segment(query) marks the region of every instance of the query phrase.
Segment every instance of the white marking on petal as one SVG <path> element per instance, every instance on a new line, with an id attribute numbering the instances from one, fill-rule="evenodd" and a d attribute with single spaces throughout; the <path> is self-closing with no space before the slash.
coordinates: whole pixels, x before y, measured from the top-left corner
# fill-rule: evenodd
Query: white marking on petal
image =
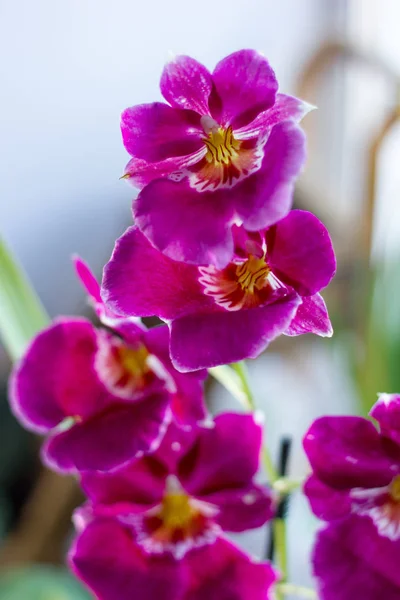
<path id="1" fill-rule="evenodd" d="M 368 489 L 360 488 L 356 488 L 350 491 L 350 496 L 353 500 L 352 505 L 352 512 L 361 515 L 368 516 L 374 523 L 379 534 L 388 538 L 393 541 L 400 538 L 400 512 L 399 505 L 390 497 L 390 486 Z"/>
<path id="2" fill-rule="evenodd" d="M 167 494 L 172 494 L 179 493 L 183 492 L 183 488 L 179 480 L 176 475 L 173 474 L 169 474 L 166 479 L 165 489 Z"/>
<path id="3" fill-rule="evenodd" d="M 214 429 L 215 427 L 215 423 L 211 418 L 207 418 L 200 423 L 201 427 L 208 429 Z"/>
<path id="4" fill-rule="evenodd" d="M 391 513 L 389 505 L 384 505 L 380 507 L 378 506 L 373 508 L 365 514 L 369 514 L 377 529 L 379 534 L 388 538 L 393 541 L 394 541 L 400 538 L 400 520 L 394 519 Z"/>
<path id="5" fill-rule="evenodd" d="M 215 132 L 219 130 L 219 125 L 211 116 L 207 115 L 203 115 L 200 120 L 200 123 L 204 131 L 207 135 L 211 133 L 211 132 Z"/>
<path id="6" fill-rule="evenodd" d="M 382 402 L 387 406 L 389 406 L 393 400 L 393 394 L 383 393 L 378 394 L 379 397 L 378 402 Z"/>
<path id="7" fill-rule="evenodd" d="M 359 500 L 368 499 L 374 499 L 385 494 L 389 491 L 389 486 L 382 486 L 384 487 L 372 488 L 353 488 L 350 492 L 350 496 L 355 499 L 361 499 Z"/>
<path id="8" fill-rule="evenodd" d="M 167 178 L 170 180 L 178 183 L 182 181 L 187 175 L 188 174 L 184 171 L 177 171 L 168 175 Z"/>
<path id="9" fill-rule="evenodd" d="M 174 380 L 170 374 L 161 362 L 155 355 L 149 354 L 146 360 L 146 364 L 153 372 L 158 378 L 165 382 L 166 390 L 172 394 L 177 393 L 177 388 Z"/>
<path id="10" fill-rule="evenodd" d="M 257 496 L 253 493 L 249 493 L 245 495 L 244 495 L 242 499 L 244 504 L 250 506 L 256 503 L 257 500 Z"/>

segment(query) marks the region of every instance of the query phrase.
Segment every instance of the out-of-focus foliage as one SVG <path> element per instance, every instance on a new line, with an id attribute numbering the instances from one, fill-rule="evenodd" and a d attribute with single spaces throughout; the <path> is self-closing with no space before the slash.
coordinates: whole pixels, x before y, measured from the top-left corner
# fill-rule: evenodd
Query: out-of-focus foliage
<path id="1" fill-rule="evenodd" d="M 0 241 L 0 279 L 1 283 L 0 290 L 0 333 L 5 347 L 13 361 L 20 357 L 31 337 L 48 323 L 48 318 L 36 294 L 27 280 L 25 275 L 5 246 L 4 242 Z"/>
<path id="2" fill-rule="evenodd" d="M 378 392 L 400 392 L 400 267 L 398 262 L 393 261 L 377 265 L 371 275 L 371 286 L 365 327 L 361 337 L 353 349 L 353 355 L 355 379 L 359 391 L 363 412 L 367 413 L 375 401 Z"/>
<path id="3" fill-rule="evenodd" d="M 24 569 L 19 569 L 3 574 L 0 578 L 0 600 L 89 600 L 91 597 L 67 571 L 63 569 L 37 566 Z"/>
<path id="4" fill-rule="evenodd" d="M 33 437 L 19 425 L 10 411 L 7 399 L 7 389 L 0 389 L 0 514 L 0 542 L 16 523 L 23 505 L 31 488 L 38 470 L 38 463 L 37 454 Z"/>

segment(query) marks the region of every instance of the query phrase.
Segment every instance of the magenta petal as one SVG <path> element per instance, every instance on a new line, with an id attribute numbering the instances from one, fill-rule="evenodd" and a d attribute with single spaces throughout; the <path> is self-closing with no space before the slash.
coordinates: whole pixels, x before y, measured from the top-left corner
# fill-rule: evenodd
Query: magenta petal
<path id="1" fill-rule="evenodd" d="M 219 526 L 225 531 L 236 532 L 240 532 L 263 526 L 268 521 L 274 516 L 274 504 L 270 492 L 265 488 L 252 484 L 238 488 L 227 489 L 208 494 L 201 498 L 210 503 L 217 506 L 219 511 L 215 519 Z"/>
<path id="2" fill-rule="evenodd" d="M 322 600 L 378 600 L 397 600 L 400 596 L 400 579 L 398 565 L 398 558 L 400 554 L 400 544 L 378 536 L 371 520 L 355 516 L 335 524 L 331 524 L 319 533 L 313 553 L 313 561 L 314 573 L 318 580 L 319 596 Z"/>
<path id="3" fill-rule="evenodd" d="M 24 356 L 14 371 L 11 381 L 10 390 L 11 407 L 15 415 L 28 429 L 39 432 L 45 432 L 60 424 L 66 417 L 77 416 L 85 418 L 102 409 L 109 403 L 110 397 L 104 386 L 100 382 L 94 369 L 94 358 L 97 348 L 96 331 L 90 322 L 79 318 L 60 318 L 36 336 L 28 348 Z"/>
<path id="4" fill-rule="evenodd" d="M 248 556 L 227 540 L 220 538 L 213 544 L 191 552 L 182 561 L 175 561 L 167 555 L 149 557 L 143 553 L 126 530 L 115 521 L 108 519 L 98 519 L 88 525 L 76 539 L 69 555 L 69 561 L 74 574 L 101 600 L 119 600 L 133 598 L 144 600 L 247 600 L 266 600 L 272 598 L 272 587 L 278 576 L 268 563 L 256 563 Z"/>
<path id="5" fill-rule="evenodd" d="M 291 286 L 301 295 L 310 296 L 315 294 L 328 285 L 336 271 L 336 260 L 330 236 L 325 226 L 310 212 L 299 210 L 292 210 L 285 218 L 267 232 L 267 249 L 269 265 L 280 280 Z"/>
<path id="6" fill-rule="evenodd" d="M 205 115 L 209 114 L 208 102 L 212 87 L 212 80 L 211 75 L 207 69 L 200 63 L 194 59 L 188 56 L 181 55 L 176 57 L 165 65 L 161 78 L 160 85 L 161 91 L 164 97 L 173 107 L 195 111 L 201 115 Z"/>
<path id="7" fill-rule="evenodd" d="M 212 115 L 224 126 L 230 124 L 235 128 L 243 126 L 253 120 L 257 114 L 273 105 L 278 87 L 278 83 L 273 71 L 265 57 L 253 50 L 241 50 L 226 57 L 219 62 L 214 70 L 212 75 L 216 90 L 222 104 L 221 111 Z"/>
<path id="8" fill-rule="evenodd" d="M 165 481 L 168 474 L 177 472 L 177 466 L 196 441 L 198 428 L 181 428 L 171 421 L 157 449 L 149 455 L 144 456 L 133 461 L 113 472 L 101 473 L 95 472 L 82 474 L 82 487 L 93 503 L 111 504 L 122 503 L 130 503 L 134 505 L 159 503 L 165 490 Z"/>
<path id="9" fill-rule="evenodd" d="M 158 162 L 173 156 L 186 156 L 200 149 L 202 145 L 201 137 L 200 116 L 193 112 L 176 109 L 162 103 L 153 103 L 134 106 L 125 110 L 121 117 L 121 129 L 125 148 L 132 156 L 151 162 Z"/>
<path id="10" fill-rule="evenodd" d="M 396 394 L 381 394 L 378 400 L 372 408 L 370 414 L 379 424 L 382 435 L 389 438 L 400 446 L 400 395 Z"/>
<path id="11" fill-rule="evenodd" d="M 332 337 L 333 331 L 326 306 L 325 302 L 320 294 L 315 294 L 314 296 L 302 297 L 302 303 L 299 307 L 294 318 L 285 332 L 285 335 L 294 336 L 311 333 L 324 337 Z"/>
<path id="12" fill-rule="evenodd" d="M 215 543 L 195 552 L 189 553 L 186 558 L 188 573 L 188 589 L 182 600 L 272 600 L 274 596 L 273 585 L 277 579 L 277 574 L 269 563 L 257 563 L 233 544 L 224 538 L 219 538 Z"/>
<path id="13" fill-rule="evenodd" d="M 304 486 L 304 493 L 308 499 L 313 513 L 320 519 L 328 521 L 341 519 L 351 514 L 352 508 L 351 499 L 348 490 L 336 490 L 326 485 L 315 476 L 311 475 L 307 480 Z"/>
<path id="14" fill-rule="evenodd" d="M 206 155 L 206 148 L 204 144 L 199 150 L 188 155 L 182 156 L 176 156 L 155 162 L 149 162 L 140 158 L 134 157 L 128 163 L 125 169 L 125 173 L 124 177 L 132 184 L 140 189 L 149 183 L 154 179 L 167 176 L 174 178 L 181 179 L 184 175 L 184 170 L 200 161 Z"/>
<path id="15" fill-rule="evenodd" d="M 273 340 L 287 329 L 301 301 L 297 295 L 291 295 L 281 300 L 267 306 L 252 309 L 229 312 L 221 312 L 210 314 L 197 314 L 185 316 L 177 319 L 170 324 L 171 337 L 170 348 L 172 362 L 177 369 L 183 372 L 230 363 L 249 358 L 256 358 L 267 346 Z"/>
<path id="16" fill-rule="evenodd" d="M 119 314 L 127 316 L 151 316 L 156 315 L 164 319 L 170 319 L 178 316 L 210 307 L 214 309 L 215 305 L 213 300 L 203 294 L 201 285 L 198 281 L 198 271 L 196 267 L 173 261 L 154 248 L 137 228 L 131 227 L 125 233 L 116 243 L 110 262 L 105 266 L 102 290 L 103 301 Z"/>
<path id="17" fill-rule="evenodd" d="M 103 324 L 119 332 L 119 329 L 127 328 L 125 329 L 140 328 L 139 319 L 136 319 L 136 324 L 133 323 L 133 319 L 127 319 L 123 318 L 109 310 L 105 306 L 101 298 L 100 285 L 87 263 L 78 256 L 76 254 L 73 258 L 74 266 L 78 277 L 89 296 L 89 299 L 98 317 Z"/>
<path id="18" fill-rule="evenodd" d="M 262 132 L 267 130 L 279 123 L 284 121 L 291 120 L 298 122 L 311 110 L 315 107 L 297 98 L 282 94 L 277 94 L 275 103 L 272 107 L 258 114 L 252 122 L 239 129 L 235 130 L 235 134 L 241 139 L 250 138 L 258 135 Z"/>
<path id="19" fill-rule="evenodd" d="M 93 503 L 109 505 L 123 502 L 142 505 L 153 505 L 161 502 L 165 487 L 166 469 L 150 455 L 133 461 L 128 465 L 113 472 L 104 473 L 94 472 L 83 473 L 81 479 L 81 485 L 84 492 Z"/>
<path id="20" fill-rule="evenodd" d="M 204 399 L 203 381 L 207 376 L 207 370 L 202 370 L 183 374 L 175 369 L 172 364 L 169 354 L 169 328 L 165 325 L 158 327 L 154 327 L 145 334 L 144 338 L 147 349 L 159 359 L 167 370 L 171 375 L 177 388 L 176 392 L 172 395 L 171 406 L 172 412 L 175 419 L 178 423 L 185 424 L 189 423 L 193 424 L 205 418 L 207 411 Z"/>
<path id="21" fill-rule="evenodd" d="M 166 557 L 154 558 L 150 560 L 142 552 L 138 546 L 134 544 L 130 533 L 115 521 L 108 519 L 94 521 L 88 525 L 77 538 L 69 554 L 69 562 L 74 573 L 96 596 L 100 600 L 124 600 L 136 598 L 140 600 L 176 600 L 183 597 L 179 575 L 180 565 Z"/>
<path id="22" fill-rule="evenodd" d="M 246 229 L 252 231 L 259 231 L 273 225 L 287 214 L 292 206 L 295 181 L 304 163 L 306 157 L 304 132 L 292 121 L 287 121 L 275 126 L 271 132 L 264 148 L 264 157 L 260 170 L 251 175 L 238 184 L 233 191 L 236 210 Z"/>
<path id="23" fill-rule="evenodd" d="M 371 422 L 361 417 L 345 416 L 327 416 L 316 419 L 304 437 L 304 448 L 316 476 L 326 484 L 339 489 L 358 487 L 379 487 L 388 485 L 396 473 L 400 473 L 400 448 L 395 455 L 391 456 L 387 453 L 383 440 Z"/>
<path id="24" fill-rule="evenodd" d="M 90 268 L 88 264 L 82 259 L 78 255 L 73 256 L 73 261 L 76 273 L 88 295 L 92 298 L 95 303 L 101 303 L 100 286 L 98 282 Z"/>
<path id="25" fill-rule="evenodd" d="M 231 261 L 233 254 L 233 244 L 231 225 L 235 212 L 231 198 L 233 192 L 199 192 L 191 188 L 187 179 L 179 183 L 164 179 L 157 179 L 144 188 L 134 202 L 133 209 L 135 221 L 141 230 L 155 247 L 174 260 L 200 265 L 213 264 L 222 269 Z"/>
<path id="26" fill-rule="evenodd" d="M 199 428 L 197 441 L 192 450 L 180 464 L 178 476 L 187 491 L 196 496 L 201 496 L 229 487 L 245 486 L 249 484 L 259 467 L 262 438 L 262 428 L 255 420 L 253 415 L 247 414 L 225 413 L 217 416 L 214 421 L 214 426 Z M 240 445 L 236 442 L 240 438 Z"/>
<path id="27" fill-rule="evenodd" d="M 114 405 L 107 412 L 101 413 L 87 421 L 73 425 L 70 429 L 60 433 L 56 433 L 48 439 L 43 448 L 43 460 L 53 469 L 70 472 L 91 470 L 107 471 L 118 467 L 135 457 L 155 450 L 165 432 L 166 420 L 168 416 L 169 398 L 168 394 L 159 394 L 146 398 L 139 402 Z"/>

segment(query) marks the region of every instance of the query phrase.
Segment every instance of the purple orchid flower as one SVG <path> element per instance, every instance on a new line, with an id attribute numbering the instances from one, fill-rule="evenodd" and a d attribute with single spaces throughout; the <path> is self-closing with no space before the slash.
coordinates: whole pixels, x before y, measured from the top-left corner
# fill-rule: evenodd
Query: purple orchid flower
<path id="1" fill-rule="evenodd" d="M 372 520 L 363 518 L 355 513 L 345 519 L 330 523 L 318 533 L 312 559 L 314 575 L 317 579 L 318 591 L 318 597 L 322 600 L 376 600 L 380 598 L 387 600 L 398 600 L 400 596 L 400 573 L 398 567 L 398 561 L 400 554 L 400 540 L 394 541 L 379 534 Z"/>
<path id="2" fill-rule="evenodd" d="M 304 211 L 294 210 L 276 225 L 263 232 L 248 233 L 243 228 L 235 227 L 235 259 L 221 271 L 213 265 L 199 267 L 174 261 L 155 249 L 137 228 L 132 227 L 118 240 L 111 259 L 104 271 L 102 297 L 110 309 L 126 316 L 147 316 L 156 315 L 168 323 L 171 335 L 170 350 L 173 365 L 181 371 L 188 371 L 257 357 L 275 337 L 281 334 L 296 335 L 310 332 L 323 336 L 332 336 L 332 329 L 324 302 L 318 292 L 328 284 L 335 272 L 335 257 L 328 231 L 314 215 Z"/>
<path id="3" fill-rule="evenodd" d="M 135 106 L 124 111 L 121 124 L 124 145 L 133 158 L 127 165 L 125 176 L 137 187 L 144 188 L 132 205 L 136 223 L 153 245 L 173 259 L 198 264 L 213 264 L 221 269 L 231 261 L 233 253 L 232 224 L 242 224 L 250 232 L 265 229 L 285 216 L 291 208 L 294 183 L 305 160 L 305 136 L 297 124 L 312 107 L 296 98 L 277 93 L 278 85 L 275 75 L 266 59 L 254 50 L 241 50 L 230 55 L 219 62 L 212 74 L 202 65 L 188 56 L 179 56 L 165 66 L 161 79 L 161 91 L 168 104 L 156 103 Z"/>
<path id="4" fill-rule="evenodd" d="M 11 407 L 15 415 L 26 428 L 48 436 L 43 448 L 43 460 L 53 469 L 64 471 L 112 469 L 140 454 L 154 450 L 160 442 L 171 414 L 181 423 L 191 423 L 205 416 L 201 382 L 206 372 L 193 373 L 190 378 L 175 370 L 170 361 L 168 352 L 169 334 L 166 326 L 147 330 L 132 323 L 124 323 L 124 338 L 104 329 L 96 329 L 88 320 L 77 318 L 60 318 L 36 336 L 12 375 L 10 390 Z"/>
<path id="5" fill-rule="evenodd" d="M 307 481 L 304 490 L 313 511 L 320 518 L 327 521 L 344 519 L 352 514 L 356 514 L 364 520 L 370 521 L 379 535 L 393 541 L 400 540 L 400 395 L 382 394 L 370 413 L 380 426 L 379 432 L 370 420 L 354 416 L 321 417 L 314 422 L 304 438 L 304 447 L 314 472 Z"/>
<path id="6" fill-rule="evenodd" d="M 322 417 L 315 421 L 304 438 L 304 447 L 314 472 L 305 483 L 304 491 L 316 516 L 328 522 L 327 526 L 319 533 L 313 553 L 314 572 L 318 581 L 321 600 L 351 600 L 355 598 L 395 600 L 400 596 L 400 576 L 397 564 L 400 553 L 400 395 L 382 393 L 369 414 L 378 422 L 379 430 L 368 419 L 352 416 Z"/>
<path id="7" fill-rule="evenodd" d="M 158 450 L 113 473 L 87 473 L 82 476 L 82 487 L 91 501 L 75 513 L 75 522 L 80 533 L 70 555 L 73 570 L 100 599 L 105 600 L 134 596 L 141 600 L 153 598 L 184 600 L 219 598 L 244 600 L 248 598 L 264 599 L 276 577 L 269 564 L 257 565 L 224 538 L 222 531 L 242 531 L 261 526 L 273 516 L 273 502 L 269 491 L 253 482 L 258 470 L 263 431 L 252 415 L 224 414 L 206 424 L 188 429 L 179 429 L 172 423 Z"/>
<path id="8" fill-rule="evenodd" d="M 111 519 L 100 519 L 89 524 L 76 541 L 71 554 L 71 566 L 74 573 L 93 592 L 98 600 L 119 600 L 132 597 L 138 600 L 219 600 L 272 600 L 274 584 L 277 576 L 272 566 L 267 563 L 256 563 L 226 539 L 220 538 L 210 547 L 199 549 L 187 555 L 178 563 L 170 556 L 146 556 L 139 547 L 133 543 L 131 535 Z"/>

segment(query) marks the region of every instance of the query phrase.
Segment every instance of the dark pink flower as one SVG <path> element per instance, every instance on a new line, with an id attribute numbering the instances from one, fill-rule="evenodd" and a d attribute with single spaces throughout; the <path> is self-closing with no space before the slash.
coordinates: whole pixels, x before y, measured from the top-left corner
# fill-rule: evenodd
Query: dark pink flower
<path id="1" fill-rule="evenodd" d="M 358 597 L 367 600 L 394 600 L 400 597 L 400 576 L 397 564 L 400 553 L 400 396 L 393 394 L 382 394 L 370 413 L 379 425 L 379 430 L 367 419 L 352 416 L 322 417 L 315 421 L 304 438 L 304 447 L 314 472 L 306 482 L 304 490 L 313 511 L 317 516 L 329 523 L 318 535 L 313 555 L 314 572 L 317 578 L 321 600 L 353 600 Z"/>
<path id="2" fill-rule="evenodd" d="M 70 563 L 73 571 L 95 595 L 100 600 L 121 600 L 127 598 L 141 600 L 273 600 L 273 589 L 277 576 L 271 565 L 267 563 L 257 563 L 227 540 L 221 537 L 213 545 L 195 550 L 179 561 L 168 555 L 157 556 L 145 554 L 141 548 L 133 542 L 131 534 L 112 519 L 104 518 L 91 522 L 75 541 L 70 557 Z"/>
<path id="3" fill-rule="evenodd" d="M 314 575 L 317 579 L 318 591 L 318 597 L 322 600 L 398 600 L 400 596 L 400 572 L 398 566 L 400 551 L 400 540 L 392 540 L 379 534 L 371 519 L 366 519 L 355 514 L 345 519 L 328 525 L 319 532 L 314 549 L 312 558 Z"/>
<path id="4" fill-rule="evenodd" d="M 105 329 L 96 329 L 87 319 L 61 318 L 35 337 L 12 375 L 10 390 L 11 406 L 16 416 L 27 429 L 49 435 L 43 449 L 43 458 L 50 467 L 63 471 L 94 469 L 105 470 L 114 468 L 136 456 L 154 449 L 159 443 L 172 413 L 179 422 L 190 423 L 205 416 L 201 381 L 205 375 L 203 371 L 187 377 L 173 368 L 168 355 L 169 336 L 167 327 L 163 326 L 148 331 L 133 323 L 124 322 L 124 336 L 117 335 Z"/>
<path id="5" fill-rule="evenodd" d="M 159 590 L 159 598 L 239 598 L 263 598 L 276 577 L 268 565 L 257 565 L 223 538 L 222 531 L 242 531 L 263 525 L 273 514 L 273 504 L 269 491 L 253 482 L 258 469 L 263 431 L 251 415 L 223 414 L 206 424 L 182 430 L 171 424 L 158 450 L 113 473 L 87 473 L 82 476 L 82 486 L 90 502 L 76 512 L 75 523 L 81 532 L 71 553 L 71 561 L 76 574 L 103 600 L 128 596 L 135 589 L 137 599 L 149 598 Z"/>
<path id="6" fill-rule="evenodd" d="M 400 445 L 395 438 L 399 431 L 400 396 L 383 394 L 373 408 L 371 414 L 381 426 L 381 431 L 377 430 L 373 423 L 363 418 L 350 416 L 324 417 L 317 419 L 306 434 L 304 440 L 304 447 L 314 472 L 306 483 L 304 491 L 310 502 L 313 512 L 320 518 L 327 521 L 343 519 L 352 514 L 356 514 L 373 523 L 378 534 L 391 540 L 400 540 Z"/>
<path id="7" fill-rule="evenodd" d="M 335 258 L 328 232 L 321 222 L 309 212 L 295 210 L 267 231 L 250 233 L 239 227 L 234 227 L 235 259 L 223 269 L 218 269 L 213 265 L 199 267 L 172 260 L 154 248 L 137 228 L 130 228 L 118 241 L 111 259 L 104 271 L 102 296 L 109 308 L 124 316 L 158 316 L 169 324 L 171 335 L 170 350 L 173 363 L 181 372 L 224 364 L 259 355 L 272 339 L 283 333 L 294 335 L 310 332 L 325 336 L 333 334 L 324 302 L 318 292 L 328 284 L 335 271 Z"/>
<path id="8" fill-rule="evenodd" d="M 134 216 L 138 226 L 157 248 L 172 258 L 199 264 L 214 264 L 220 268 L 228 264 L 233 255 L 232 224 L 239 223 L 251 231 L 263 230 L 285 216 L 291 207 L 294 182 L 305 160 L 305 138 L 297 123 L 311 109 L 309 105 L 295 98 L 277 93 L 278 84 L 273 71 L 265 58 L 254 50 L 240 50 L 221 60 L 212 74 L 202 65 L 190 57 L 179 56 L 165 66 L 161 79 L 161 92 L 169 104 L 157 103 L 136 106 L 123 111 L 121 127 L 125 146 L 133 158 L 127 165 L 125 176 L 140 188 L 145 187 L 133 205 Z"/>

